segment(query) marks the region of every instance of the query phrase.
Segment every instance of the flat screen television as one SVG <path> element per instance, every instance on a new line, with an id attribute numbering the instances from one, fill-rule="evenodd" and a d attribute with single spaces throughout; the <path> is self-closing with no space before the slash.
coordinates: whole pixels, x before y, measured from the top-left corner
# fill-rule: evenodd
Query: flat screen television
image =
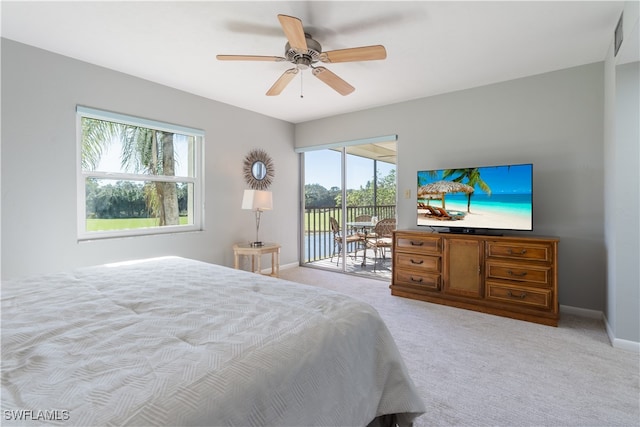
<path id="1" fill-rule="evenodd" d="M 438 231 L 464 233 L 480 233 L 498 230 L 512 230 L 531 231 L 533 227 L 532 220 L 533 164 L 515 164 L 511 165 L 487 166 L 462 169 L 440 169 L 417 171 L 417 225 L 432 227 Z"/>

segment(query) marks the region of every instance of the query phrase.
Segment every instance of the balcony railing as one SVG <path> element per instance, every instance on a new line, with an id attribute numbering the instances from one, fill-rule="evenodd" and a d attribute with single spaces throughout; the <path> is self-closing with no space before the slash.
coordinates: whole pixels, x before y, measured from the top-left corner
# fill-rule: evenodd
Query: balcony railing
<path id="1" fill-rule="evenodd" d="M 305 226 L 304 247 L 304 263 L 313 262 L 331 257 L 334 246 L 333 234 L 331 230 L 329 219 L 331 217 L 335 218 L 342 225 L 342 207 L 338 207 L 311 208 L 305 209 L 304 222 Z M 355 221 L 355 218 L 361 215 L 366 215 L 377 216 L 379 220 L 386 218 L 395 218 L 396 211 L 395 205 L 382 205 L 374 206 L 363 206 L 347 207 L 346 212 L 347 217 L 346 222 Z M 348 248 L 349 251 L 355 248 Z"/>

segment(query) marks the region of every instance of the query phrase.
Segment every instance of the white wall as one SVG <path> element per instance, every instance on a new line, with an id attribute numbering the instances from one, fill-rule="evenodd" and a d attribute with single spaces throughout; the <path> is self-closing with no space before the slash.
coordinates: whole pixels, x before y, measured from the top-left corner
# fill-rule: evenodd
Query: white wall
<path id="1" fill-rule="evenodd" d="M 534 235 L 559 236 L 559 299 L 561 304 L 588 309 L 603 311 L 605 302 L 606 258 L 604 249 L 603 156 L 603 63 L 598 63 L 501 83 L 333 117 L 296 125 L 296 147 L 304 147 L 381 135 L 398 134 L 398 228 L 417 229 L 415 213 L 416 170 L 447 168 L 533 162 L 534 169 Z M 403 198 L 405 190 L 412 191 L 409 199 Z"/>
<path id="2" fill-rule="evenodd" d="M 616 57 L 612 42 L 605 63 L 605 129 L 604 148 L 605 170 L 605 237 L 608 263 L 606 308 L 605 313 L 608 332 L 615 346 L 638 350 L 640 346 L 640 290 L 640 196 L 640 66 L 639 58 L 640 42 L 639 28 L 640 22 L 640 2 L 626 2 L 624 13 L 624 41 Z"/>
<path id="3" fill-rule="evenodd" d="M 273 185 L 274 210 L 263 214 L 261 226 L 261 239 L 282 243 L 281 263 L 297 262 L 298 193 L 290 188 L 298 179 L 298 157 L 293 150 L 294 128 L 292 124 L 257 114 L 11 41 L 2 39 L 2 278 L 57 271 L 82 266 L 150 256 L 177 255 L 232 266 L 233 256 L 231 247 L 234 242 L 255 240 L 254 213 L 240 209 L 243 189 L 247 188 L 242 175 L 242 160 L 251 148 L 264 148 L 275 162 L 275 177 Z M 82 242 L 76 240 L 76 104 L 203 129 L 206 133 L 205 231 L 199 232 Z"/>
<path id="4" fill-rule="evenodd" d="M 610 263 L 611 269 L 616 271 L 616 291 L 615 298 L 617 317 L 622 313 L 635 314 L 637 324 L 616 322 L 616 335 L 640 342 L 640 277 L 639 273 L 640 217 L 639 213 L 640 177 L 640 130 L 638 125 L 640 114 L 639 104 L 640 96 L 640 62 L 616 66 L 616 125 L 615 136 L 616 142 L 613 187 L 605 189 L 612 192 L 614 197 L 612 218 L 616 237 L 616 257 Z"/>

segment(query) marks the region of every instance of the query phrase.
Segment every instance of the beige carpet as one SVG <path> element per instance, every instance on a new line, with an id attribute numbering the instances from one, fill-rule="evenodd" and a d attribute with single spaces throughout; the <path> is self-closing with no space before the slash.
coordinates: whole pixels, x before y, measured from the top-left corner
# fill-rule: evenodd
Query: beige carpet
<path id="1" fill-rule="evenodd" d="M 427 406 L 428 412 L 416 421 L 416 427 L 452 425 L 463 426 L 640 426 L 640 358 L 638 354 L 610 346 L 602 321 L 564 314 L 557 328 L 392 296 L 387 282 L 303 267 L 281 270 L 281 278 L 311 285 L 320 286 L 366 301 L 377 309 L 393 335 L 415 383 Z"/>

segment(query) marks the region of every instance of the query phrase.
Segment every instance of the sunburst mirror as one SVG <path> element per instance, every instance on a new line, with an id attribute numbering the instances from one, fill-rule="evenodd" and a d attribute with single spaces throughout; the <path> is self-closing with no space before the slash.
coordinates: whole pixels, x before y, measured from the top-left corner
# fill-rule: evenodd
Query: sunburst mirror
<path id="1" fill-rule="evenodd" d="M 269 155 L 264 150 L 258 149 L 252 149 L 244 159 L 243 167 L 244 177 L 251 189 L 257 190 L 267 190 L 271 184 L 274 176 L 274 169 L 273 162 Z"/>

